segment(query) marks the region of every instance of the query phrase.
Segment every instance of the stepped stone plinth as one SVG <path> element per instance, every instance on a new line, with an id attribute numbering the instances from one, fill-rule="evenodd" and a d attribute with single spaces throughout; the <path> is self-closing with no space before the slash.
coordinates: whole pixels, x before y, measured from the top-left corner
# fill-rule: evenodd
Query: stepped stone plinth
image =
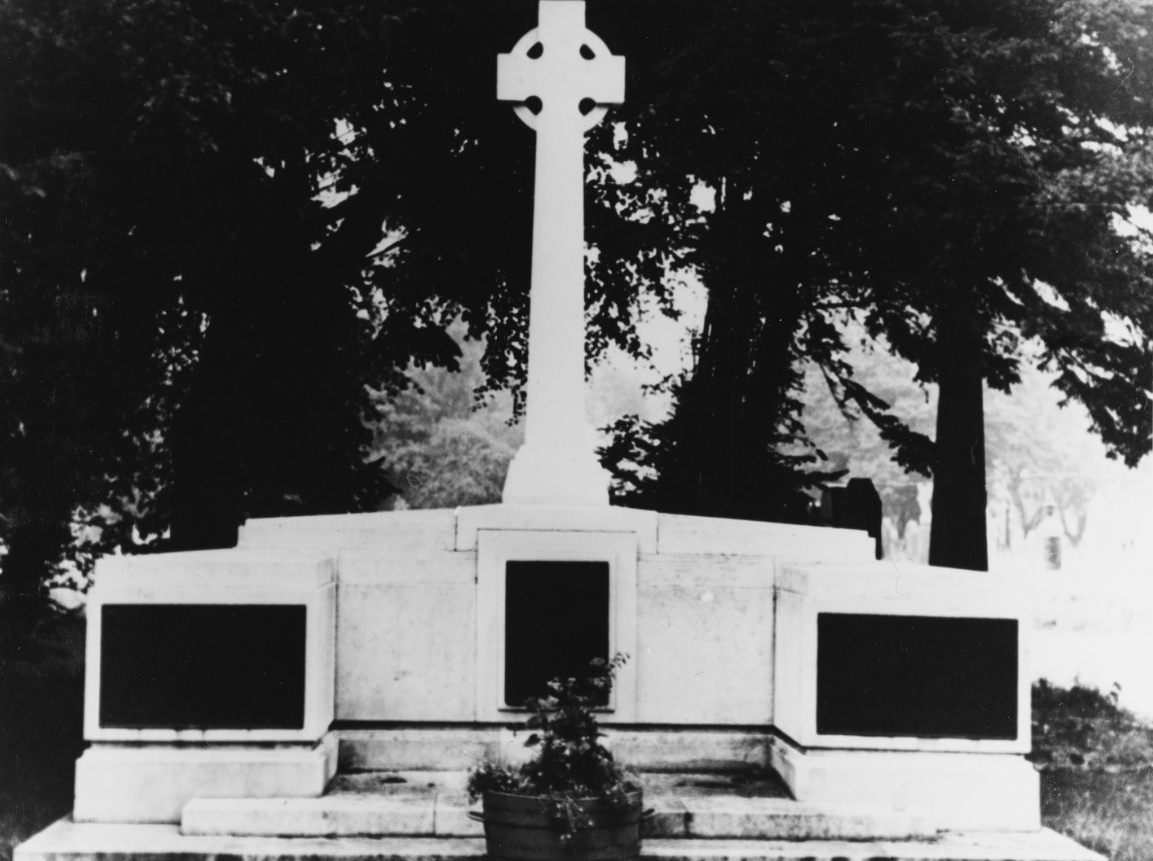
<path id="1" fill-rule="evenodd" d="M 485 857 L 484 838 L 387 837 L 287 838 L 214 836 L 186 836 L 173 824 L 120 825 L 114 824 L 76 824 L 63 819 L 18 848 L 17 861 L 149 861 L 156 858 L 178 858 L 182 861 L 308 861 L 482 861 Z M 1024 833 L 950 833 L 928 840 L 844 840 L 688 839 L 646 838 L 639 861 L 878 861 L 1107 861 L 1103 857 L 1050 830 Z"/>
<path id="2" fill-rule="evenodd" d="M 483 825 L 468 814 L 480 810 L 467 799 L 465 771 L 371 771 L 339 775 L 319 798 L 197 798 L 184 805 L 180 824 L 89 824 L 62 820 L 19 848 L 16 861 L 125 861 L 177 857 L 182 861 L 213 861 L 223 856 L 240 861 L 302 861 L 319 858 L 370 861 L 441 861 L 484 858 Z M 775 773 L 745 769 L 720 772 L 643 773 L 647 809 L 641 861 L 869 861 L 880 858 L 907 861 L 991 861 L 998 858 L 1026 861 L 1105 861 L 1102 857 L 1053 832 L 940 832 L 922 817 L 859 804 L 796 802 Z"/>

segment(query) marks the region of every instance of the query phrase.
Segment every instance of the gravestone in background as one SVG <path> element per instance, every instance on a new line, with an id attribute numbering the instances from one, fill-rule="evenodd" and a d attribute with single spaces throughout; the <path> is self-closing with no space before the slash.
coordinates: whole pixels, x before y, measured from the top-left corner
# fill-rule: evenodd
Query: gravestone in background
<path id="1" fill-rule="evenodd" d="M 821 495 L 820 512 L 821 523 L 836 528 L 865 530 L 875 541 L 875 558 L 879 560 L 883 556 L 881 531 L 883 512 L 882 501 L 871 479 L 852 478 L 843 486 L 832 486 L 824 488 Z"/>

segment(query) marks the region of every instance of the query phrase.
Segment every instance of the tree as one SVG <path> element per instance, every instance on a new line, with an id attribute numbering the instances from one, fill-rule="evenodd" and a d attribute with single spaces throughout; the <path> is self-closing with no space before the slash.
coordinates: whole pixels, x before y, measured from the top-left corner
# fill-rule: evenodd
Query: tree
<path id="1" fill-rule="evenodd" d="M 421 182 L 477 165 L 446 118 L 416 127 L 415 118 L 449 86 L 457 103 L 469 99 L 464 71 L 438 89 L 405 80 L 404 50 L 381 53 L 403 20 L 411 36 L 432 22 L 415 4 L 151 0 L 5 0 L 0 8 L 4 87 L 0 143 L 3 188 L 2 329 L 7 371 L 0 385 L 3 447 L 0 536 L 8 547 L 2 586 L 32 598 L 66 543 L 71 512 L 103 510 L 105 499 L 137 499 L 141 474 L 158 475 L 150 520 L 132 523 L 172 535 L 167 547 L 227 545 L 243 516 L 361 509 L 374 506 L 386 487 L 381 470 L 365 464 L 371 403 L 365 383 L 395 391 L 410 360 L 452 365 L 458 350 L 443 328 L 447 307 L 471 309 L 478 330 L 498 274 L 467 258 L 505 228 L 489 219 L 461 242 L 464 212 L 493 197 L 486 183 L 460 183 L 452 208 L 421 192 Z M 370 256 L 404 224 L 407 257 L 441 258 L 456 243 L 460 259 L 424 265 L 421 279 L 407 271 L 401 254 Z M 525 156 L 515 151 L 486 165 L 498 169 Z M 456 214 L 448 229 L 430 228 Z M 512 169 L 501 180 L 517 185 Z"/>
<path id="2" fill-rule="evenodd" d="M 1049 507 L 1053 507 L 1071 545 L 1078 546 L 1088 524 L 1089 506 L 1100 487 L 1115 483 L 1124 467 L 1108 461 L 1104 444 L 1090 433 L 1088 413 L 1077 403 L 1065 403 L 1053 384 L 1055 376 L 1023 365 L 1020 380 L 1011 393 L 985 392 L 985 418 L 987 465 L 985 476 L 990 512 L 1012 511 L 1012 526 L 997 538 L 1006 547 L 1027 536 L 1039 525 Z M 908 473 L 892 459 L 892 450 L 858 409 L 835 400 L 818 366 L 806 366 L 803 420 L 808 434 L 836 467 L 873 480 L 884 500 L 886 513 L 900 527 L 906 504 L 917 499 L 913 483 L 926 477 Z M 932 433 L 936 411 L 931 388 L 912 381 L 915 369 L 910 363 L 862 341 L 859 327 L 850 327 L 848 360 L 855 369 L 855 378 L 916 430 Z"/>
<path id="3" fill-rule="evenodd" d="M 797 380 L 790 364 L 803 355 L 820 363 L 845 399 L 876 421 L 904 464 L 934 473 L 934 563 L 984 568 L 983 383 L 1005 391 L 1016 382 L 1025 340 L 1040 340 L 1042 366 L 1058 370 L 1058 387 L 1087 406 L 1096 430 L 1115 454 L 1133 464 L 1149 450 L 1153 299 L 1149 250 L 1118 228 L 1150 194 L 1151 8 L 1122 3 L 986 2 L 722 4 L 703 21 L 688 8 L 662 2 L 655 34 L 619 29 L 624 54 L 638 50 L 645 70 L 624 113 L 617 158 L 635 163 L 638 180 L 601 194 L 602 209 L 628 212 L 651 236 L 640 254 L 608 241 L 601 250 L 603 282 L 633 270 L 655 285 L 666 266 L 694 266 L 710 292 L 710 316 L 694 377 L 705 403 L 673 418 L 694 426 L 688 450 L 741 440 L 727 454 L 767 481 L 765 449 L 789 426 Z M 939 388 L 936 440 L 911 432 L 853 377 L 832 317 L 847 308 L 918 369 L 918 378 Z M 697 483 L 758 516 L 721 465 Z M 702 187 L 715 195 L 713 207 L 694 206 Z M 633 4 L 629 20 L 658 20 Z M 728 363 L 714 378 L 713 363 Z"/>
<path id="4" fill-rule="evenodd" d="M 929 479 L 927 475 L 902 466 L 894 455 L 893 448 L 856 404 L 841 395 L 842 387 L 815 363 L 807 363 L 804 369 L 803 421 L 806 434 L 827 457 L 834 468 L 847 471 L 848 475 L 871 479 L 882 499 L 885 514 L 893 519 L 901 536 L 908 521 L 927 519 L 929 512 L 920 510 L 916 483 Z M 929 438 L 934 430 L 936 413 L 935 392 L 927 385 L 914 382 L 916 367 L 870 339 L 859 325 L 846 324 L 843 330 L 847 347 L 845 360 L 854 370 L 854 381 L 885 404 L 885 408 L 913 431 Z"/>
<path id="5" fill-rule="evenodd" d="M 1073 547 L 1079 546 L 1089 523 L 1089 505 L 1102 487 L 1116 483 L 1125 469 L 1106 458 L 1104 445 L 1088 433 L 1090 418 L 1080 403 L 1065 403 L 1053 385 L 1053 376 L 1036 370 L 1023 372 L 1021 382 L 1010 395 L 991 393 L 987 421 L 989 465 L 988 480 L 991 496 L 999 505 L 1011 507 L 1023 540 L 1043 521 L 1047 509 L 1052 506 L 1066 538 Z M 1006 534 L 1005 543 L 1012 542 L 1012 533 Z"/>
<path id="6" fill-rule="evenodd" d="M 394 397 L 380 396 L 380 417 L 374 426 L 373 458 L 384 467 L 408 508 L 441 508 L 500 502 L 507 467 L 522 439 L 521 429 L 510 424 L 513 412 L 511 398 L 506 391 L 477 397 L 485 382 L 480 366 L 484 350 L 484 342 L 464 340 L 463 325 L 450 326 L 450 333 L 463 344 L 459 371 L 451 372 L 441 368 L 411 368 L 409 373 L 415 385 Z"/>

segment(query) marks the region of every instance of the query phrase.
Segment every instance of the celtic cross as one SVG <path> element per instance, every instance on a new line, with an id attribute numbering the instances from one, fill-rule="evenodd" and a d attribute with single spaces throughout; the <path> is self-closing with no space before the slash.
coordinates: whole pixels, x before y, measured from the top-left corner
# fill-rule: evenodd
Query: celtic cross
<path id="1" fill-rule="evenodd" d="M 607 104 L 624 102 L 624 58 L 612 55 L 599 37 L 585 28 L 585 0 L 541 0 L 538 27 L 524 35 L 509 53 L 497 57 L 498 99 L 514 102 L 517 115 L 536 132 L 534 207 L 525 442 L 511 463 L 502 498 L 505 503 L 552 503 L 607 504 L 608 478 L 595 457 L 595 439 L 585 414 L 584 222 L 583 213 L 584 133 L 603 118 Z"/>

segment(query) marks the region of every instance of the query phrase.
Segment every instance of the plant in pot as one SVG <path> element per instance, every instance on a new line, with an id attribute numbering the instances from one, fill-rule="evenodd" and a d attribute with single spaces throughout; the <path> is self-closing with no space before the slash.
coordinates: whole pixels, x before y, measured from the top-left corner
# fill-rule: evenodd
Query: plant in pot
<path id="1" fill-rule="evenodd" d="M 639 781 L 616 762 L 611 752 L 603 746 L 594 710 L 607 703 L 616 672 L 628 658 L 619 654 L 610 661 L 595 658 L 585 679 L 552 679 L 546 695 L 529 699 L 526 705 L 532 714 L 526 723 L 531 732 L 524 744 L 535 751 L 529 762 L 516 766 L 485 761 L 469 773 L 468 789 L 471 800 L 483 799 L 483 813 L 475 817 L 484 821 L 488 857 L 498 859 L 538 859 L 561 858 L 571 861 L 625 861 L 639 856 L 642 791 Z"/>

